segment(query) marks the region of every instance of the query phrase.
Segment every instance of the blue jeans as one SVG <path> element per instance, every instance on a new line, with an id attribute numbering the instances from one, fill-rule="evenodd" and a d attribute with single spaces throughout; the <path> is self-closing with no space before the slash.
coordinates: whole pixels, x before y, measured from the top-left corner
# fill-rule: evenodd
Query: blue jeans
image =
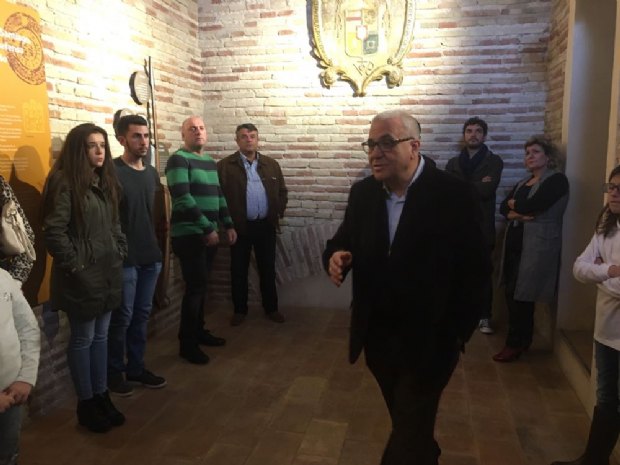
<path id="1" fill-rule="evenodd" d="M 22 415 L 23 409 L 21 405 L 19 406 L 13 406 L 4 412 L 0 413 L 0 465 L 13 465 L 17 463 L 17 457 Z"/>
<path id="2" fill-rule="evenodd" d="M 619 380 L 620 352 L 595 340 L 595 358 L 597 370 L 597 388 L 596 392 L 598 408 L 609 412 L 618 412 L 619 405 L 620 389 Z"/>
<path id="3" fill-rule="evenodd" d="M 95 318 L 85 321 L 69 316 L 70 327 L 71 331 L 67 353 L 68 365 L 78 400 L 84 400 L 92 398 L 94 394 L 101 394 L 107 390 L 107 338 L 111 312 L 107 312 Z"/>
<path id="4" fill-rule="evenodd" d="M 126 267 L 123 268 L 123 294 L 121 307 L 112 312 L 108 337 L 108 371 L 109 375 L 121 373 L 125 371 L 132 376 L 139 376 L 144 371 L 144 358 L 147 335 L 147 326 L 152 308 L 153 298 L 159 274 L 162 266 L 160 261 L 152 264 Z M 125 365 L 125 352 L 126 351 L 127 362 Z"/>

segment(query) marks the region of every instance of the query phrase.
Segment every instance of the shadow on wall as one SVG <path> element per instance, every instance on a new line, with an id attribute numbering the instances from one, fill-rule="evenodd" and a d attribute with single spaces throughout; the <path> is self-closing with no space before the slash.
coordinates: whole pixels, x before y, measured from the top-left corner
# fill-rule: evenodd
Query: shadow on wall
<path id="1" fill-rule="evenodd" d="M 10 172 L 6 180 L 14 192 L 35 235 L 35 248 L 37 259 L 34 264 L 28 280 L 23 284 L 23 291 L 29 303 L 33 306 L 38 303 L 38 293 L 44 278 L 46 266 L 46 255 L 42 237 L 42 231 L 39 210 L 39 206 L 41 202 L 41 194 L 36 187 L 23 180 L 23 174 L 26 169 L 30 178 L 43 179 L 43 170 L 41 164 L 41 159 L 36 149 L 31 146 L 22 146 L 16 151 L 13 161 L 3 153 L 0 157 L 0 164 L 3 168 L 2 172 Z"/>
<path id="2" fill-rule="evenodd" d="M 30 146 L 22 146 L 16 152 L 9 182 L 17 197 L 34 232 L 35 238 L 35 249 L 37 258 L 28 279 L 23 286 L 24 294 L 31 305 L 38 303 L 38 293 L 45 276 L 47 256 L 44 244 L 40 211 L 42 195 L 37 188 L 23 181 L 20 171 L 28 169 L 30 176 L 34 176 L 38 179 L 44 179 L 41 163 L 41 157 L 35 148 Z"/>
<path id="3" fill-rule="evenodd" d="M 331 282 L 323 269 L 321 260 L 326 241 L 332 237 L 340 223 L 338 220 L 306 226 L 305 228 L 287 228 L 277 237 L 277 249 L 276 268 L 279 304 L 283 307 L 305 307 L 338 308 L 348 309 L 351 301 L 351 276 L 348 277 L 339 289 Z"/>

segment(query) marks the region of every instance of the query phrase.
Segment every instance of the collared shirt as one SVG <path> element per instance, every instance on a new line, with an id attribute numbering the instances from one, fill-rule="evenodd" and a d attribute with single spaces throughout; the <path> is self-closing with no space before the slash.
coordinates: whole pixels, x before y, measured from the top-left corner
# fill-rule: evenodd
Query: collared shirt
<path id="1" fill-rule="evenodd" d="M 400 197 L 396 194 L 392 192 L 391 193 L 385 184 L 383 187 L 387 194 L 386 200 L 386 204 L 388 215 L 388 219 L 390 243 L 391 247 L 399 223 L 409 187 L 414 183 L 421 174 L 425 163 L 423 157 L 419 154 L 419 164 L 411 180 L 408 185 L 404 195 Z"/>
<path id="2" fill-rule="evenodd" d="M 251 221 L 266 218 L 268 213 L 268 204 L 267 195 L 261 179 L 257 171 L 259 155 L 257 152 L 254 162 L 250 163 L 248 159 L 244 154 L 240 152 L 242 161 L 246 172 L 247 181 L 246 198 L 246 209 L 247 219 Z"/>

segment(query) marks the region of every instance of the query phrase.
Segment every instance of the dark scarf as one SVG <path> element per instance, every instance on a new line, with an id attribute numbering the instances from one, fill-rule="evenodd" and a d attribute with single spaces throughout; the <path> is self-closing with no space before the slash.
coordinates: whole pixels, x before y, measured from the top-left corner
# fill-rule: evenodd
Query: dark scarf
<path id="1" fill-rule="evenodd" d="M 480 148 L 473 157 L 470 158 L 469 153 L 466 147 L 462 150 L 459 156 L 459 165 L 463 174 L 466 180 L 470 180 L 475 170 L 487 154 L 488 150 L 487 146 L 483 143 Z"/>

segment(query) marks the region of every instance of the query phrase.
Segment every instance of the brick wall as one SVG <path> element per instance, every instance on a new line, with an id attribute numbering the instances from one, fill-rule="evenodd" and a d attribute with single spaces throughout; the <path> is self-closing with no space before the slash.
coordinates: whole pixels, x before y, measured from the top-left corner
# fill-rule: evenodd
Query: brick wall
<path id="1" fill-rule="evenodd" d="M 342 217 L 350 184 L 368 173 L 366 158 L 359 145 L 366 137 L 370 119 L 380 110 L 403 108 L 417 116 L 422 124 L 422 151 L 435 159 L 440 167 L 458 152 L 462 124 L 469 116 L 480 116 L 489 123 L 488 145 L 505 159 L 505 169 L 497 200 L 523 176 L 522 144 L 530 135 L 544 132 L 547 118 L 552 132 L 557 124 L 557 104 L 561 114 L 563 61 L 551 47 L 565 39 L 566 30 L 557 29 L 550 43 L 550 25 L 563 24 L 562 1 L 479 2 L 472 0 L 438 2 L 418 0 L 413 48 L 404 61 L 404 81 L 400 87 L 388 89 L 384 80 L 369 84 L 366 97 L 354 97 L 350 85 L 340 81 L 329 89 L 322 88 L 318 77 L 321 70 L 312 56 L 308 23 L 309 3 L 302 0 L 250 2 L 234 0 L 224 2 L 200 0 L 200 40 L 204 69 L 205 115 L 210 135 L 209 150 L 217 159 L 235 151 L 234 128 L 239 123 L 251 121 L 259 127 L 263 151 L 280 161 L 290 192 L 284 230 L 279 242 L 278 280 L 284 282 L 318 273 L 316 251 L 323 247 L 325 236 Z M 289 256 L 305 259 L 303 263 L 286 261 Z M 552 111 L 546 114 L 545 102 L 549 97 Z M 554 93 L 548 97 L 547 87 L 553 87 Z"/>
<path id="2" fill-rule="evenodd" d="M 137 106 L 130 97 L 128 82 L 132 72 L 142 69 L 144 59 L 152 55 L 157 94 L 158 134 L 165 147 L 178 146 L 180 138 L 179 129 L 182 120 L 189 114 L 202 112 L 201 87 L 202 77 L 198 43 L 197 4 L 191 0 L 110 0 L 103 2 L 92 0 L 50 0 L 43 2 L 36 0 L 23 0 L 19 2 L 37 10 L 41 16 L 50 110 L 50 120 L 54 151 L 58 151 L 67 132 L 78 123 L 93 122 L 112 132 L 111 124 L 114 111 L 120 108 L 128 108 L 146 113 L 145 107 Z"/>
<path id="3" fill-rule="evenodd" d="M 522 143 L 526 138 L 547 128 L 552 135 L 558 134 L 561 118 L 566 8 L 562 0 L 446 0 L 442 1 L 418 0 L 414 44 L 404 61 L 403 85 L 389 90 L 382 80 L 369 85 L 366 97 L 353 97 L 350 85 L 339 81 L 330 89 L 321 88 L 316 60 L 312 58 L 308 21 L 310 3 L 303 0 L 141 0 L 79 0 L 22 0 L 41 13 L 54 152 L 58 150 L 67 131 L 80 122 L 94 121 L 111 131 L 112 112 L 121 107 L 138 108 L 129 98 L 128 81 L 130 74 L 141 67 L 145 56 L 152 55 L 157 87 L 158 134 L 165 150 L 176 149 L 180 143 L 179 125 L 188 114 L 205 114 L 209 135 L 208 149 L 217 159 L 234 151 L 234 127 L 249 120 L 259 127 L 264 152 L 280 160 L 290 191 L 290 202 L 278 248 L 278 281 L 282 283 L 320 273 L 320 251 L 343 213 L 350 184 L 367 173 L 366 157 L 358 146 L 365 138 L 372 115 L 384 109 L 404 108 L 421 119 L 424 153 L 434 158 L 440 167 L 458 151 L 462 122 L 475 114 L 489 122 L 488 145 L 504 158 L 506 165 L 499 196 L 522 176 Z M 71 393 L 64 356 L 67 333 L 66 319 L 37 309 L 45 334 L 40 383 L 33 405 L 35 410 L 41 410 Z M 154 332 L 174 322 L 182 284 L 177 270 L 171 275 L 172 306 L 154 314 Z M 227 300 L 227 253 L 219 253 L 214 277 L 213 296 L 219 300 Z"/>
<path id="4" fill-rule="evenodd" d="M 552 14 L 550 28 L 551 32 L 548 45 L 547 60 L 548 72 L 547 76 L 548 82 L 548 91 L 545 112 L 545 131 L 554 141 L 561 142 L 563 137 L 562 132 L 563 112 L 564 90 L 566 70 L 569 10 L 569 5 L 567 1 L 563 0 L 553 0 L 552 5 Z"/>
<path id="5" fill-rule="evenodd" d="M 210 149 L 218 158 L 235 150 L 233 136 L 235 124 L 251 120 L 259 127 L 265 152 L 279 159 L 289 182 L 291 193 L 286 222 L 289 227 L 303 227 L 341 218 L 349 185 L 365 173 L 366 159 L 358 144 L 366 137 L 369 121 L 378 110 L 404 108 L 420 118 L 423 130 L 423 152 L 435 158 L 440 166 L 457 153 L 462 122 L 470 116 L 479 115 L 490 123 L 489 146 L 505 158 L 506 166 L 501 191 L 512 185 L 522 174 L 522 143 L 530 134 L 543 132 L 547 81 L 547 59 L 552 1 L 481 2 L 469 0 L 439 2 L 417 1 L 414 47 L 404 60 L 405 76 L 401 87 L 388 89 L 383 81 L 371 83 L 366 97 L 353 97 L 349 84 L 340 81 L 330 89 L 321 88 L 318 77 L 320 71 L 310 53 L 307 2 L 300 0 L 251 2 L 231 0 L 225 2 L 200 0 L 200 38 L 205 74 L 205 113 L 210 130 Z"/>

